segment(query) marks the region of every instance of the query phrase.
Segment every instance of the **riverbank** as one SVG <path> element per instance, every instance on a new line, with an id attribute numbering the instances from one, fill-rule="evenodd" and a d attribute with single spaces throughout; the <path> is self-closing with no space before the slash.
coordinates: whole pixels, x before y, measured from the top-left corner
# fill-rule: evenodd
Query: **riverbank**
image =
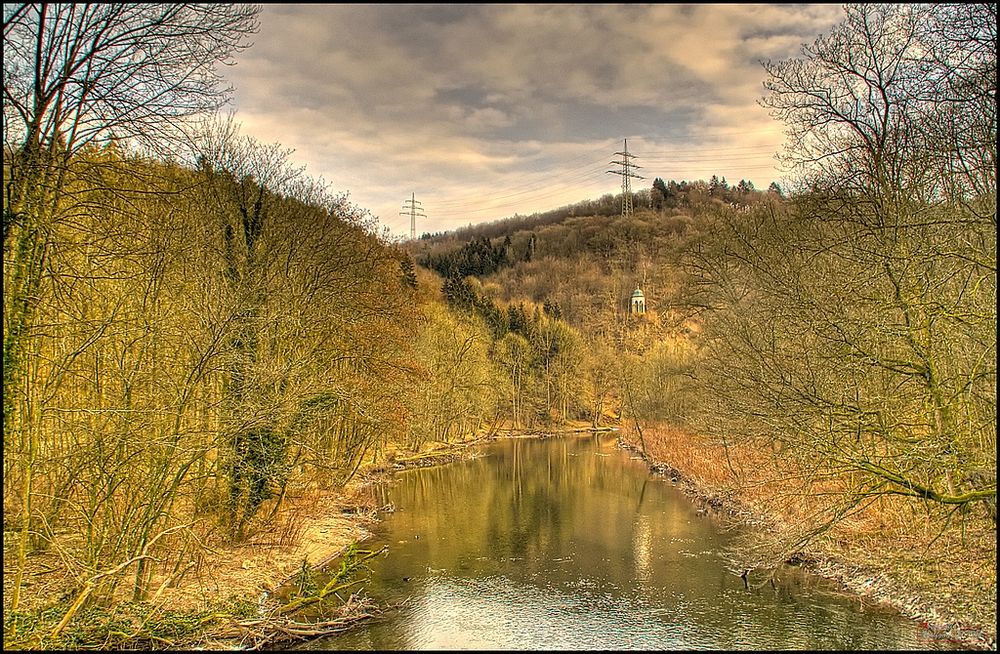
<path id="1" fill-rule="evenodd" d="M 287 585 L 306 567 L 317 571 L 336 559 L 353 544 L 365 542 L 382 513 L 394 510 L 391 506 L 378 507 L 371 487 L 408 468 L 438 465 L 480 456 L 478 446 L 502 438 L 541 438 L 592 431 L 588 427 L 578 426 L 560 430 L 504 430 L 485 436 L 456 443 L 429 444 L 417 452 L 394 451 L 383 464 L 364 467 L 342 490 L 322 492 L 315 491 L 288 498 L 285 513 L 289 519 L 257 534 L 241 545 L 214 548 L 205 552 L 199 566 L 172 587 L 164 587 L 153 603 L 176 614 L 187 611 L 192 615 L 215 616 L 215 620 L 186 639 L 157 644 L 165 648 L 207 647 L 211 649 L 231 649 L 245 644 L 249 625 L 256 625 L 260 639 L 266 637 L 258 617 L 266 602 L 273 606 L 275 593 Z M 941 595 L 952 600 L 955 606 L 942 608 L 941 597 L 927 596 L 928 584 L 907 583 L 851 553 L 818 549 L 805 549 L 796 563 L 815 573 L 838 582 L 847 591 L 868 602 L 885 604 L 924 624 L 929 638 L 947 639 L 967 648 L 995 649 L 995 630 L 986 619 L 970 620 L 968 616 L 995 614 L 995 603 L 989 601 L 988 587 L 977 593 L 963 592 L 953 579 Z M 653 473 L 670 478 L 708 512 L 717 512 L 743 524 L 762 526 L 774 519 L 760 514 L 723 492 L 695 482 L 692 476 L 654 456 L 643 456 L 625 432 L 619 438 L 619 445 L 642 457 Z M 42 557 L 34 557 L 30 578 L 33 599 L 39 600 L 60 586 L 48 577 Z M 350 604 L 336 617 L 344 623 L 368 617 L 374 607 L 358 603 Z M 243 603 L 234 609 L 233 598 L 241 598 Z M 750 572 L 763 580 L 764 571 Z M 305 627 L 298 638 L 310 637 Z M 5 587 L 11 575 L 4 574 Z M 995 573 L 992 586 L 995 599 Z"/>
<path id="2" fill-rule="evenodd" d="M 9 611 L 9 587 L 14 577 L 10 570 L 4 570 L 5 649 L 116 649 L 123 648 L 192 649 L 239 649 L 286 638 L 296 629 L 314 630 L 297 624 L 293 618 L 277 619 L 272 594 L 304 568 L 319 568 L 369 536 L 368 529 L 377 519 L 365 500 L 360 484 L 352 484 L 342 491 L 312 491 L 288 498 L 282 514 L 287 517 L 257 531 L 244 541 L 236 544 L 212 543 L 181 574 L 169 580 L 164 573 L 153 578 L 151 587 L 158 590 L 143 602 L 134 602 L 127 595 L 131 588 L 122 588 L 111 603 L 79 605 L 73 600 L 81 595 L 65 592 L 74 582 L 59 573 L 57 551 L 36 552 L 28 558 L 22 603 L 17 614 Z M 337 626 L 362 618 L 371 607 L 349 599 L 335 620 Z M 15 539 L 5 539 L 4 563 L 14 560 L 9 553 Z"/>
<path id="3" fill-rule="evenodd" d="M 888 606 L 921 623 L 929 640 L 945 640 L 959 647 L 989 650 L 996 650 L 996 532 L 981 529 L 974 533 L 961 533 L 962 551 L 942 546 L 932 561 L 926 550 L 921 554 L 908 542 L 889 542 L 884 538 L 854 544 L 834 538 L 820 538 L 796 551 L 786 562 L 836 582 L 845 591 L 858 597 L 860 601 Z M 649 430 L 645 430 L 646 452 L 641 451 L 637 434 L 626 428 L 618 440 L 619 446 L 642 458 L 652 473 L 669 478 L 707 512 L 713 512 L 735 523 L 757 529 L 763 533 L 788 531 L 787 518 L 755 508 L 729 489 L 703 481 L 712 476 L 703 469 L 709 457 L 679 442 L 683 437 L 675 433 L 671 439 L 650 438 Z M 769 575 L 770 571 L 761 570 L 758 575 Z M 681 462 L 673 465 L 672 458 Z"/>
<path id="4" fill-rule="evenodd" d="M 390 455 L 386 463 L 364 465 L 342 489 L 301 489 L 285 496 L 279 518 L 258 529 L 240 543 L 213 542 L 206 545 L 189 567 L 169 578 L 166 573 L 154 576 L 149 586 L 158 590 L 150 600 L 136 603 L 125 596 L 130 589 L 124 587 L 111 605 L 105 608 L 79 609 L 79 613 L 52 636 L 63 615 L 72 610 L 74 594 L 66 594 L 74 581 L 58 573 L 58 551 L 35 552 L 29 557 L 22 587 L 26 589 L 16 616 L 9 609 L 14 570 L 4 570 L 5 649 L 115 648 L 115 644 L 129 646 L 148 644 L 167 649 L 231 649 L 310 637 L 310 631 L 335 628 L 369 616 L 375 607 L 349 598 L 325 627 L 311 629 L 303 623 L 269 620 L 277 605 L 275 595 L 306 570 L 314 574 L 372 535 L 368 531 L 379 519 L 379 513 L 392 508 L 376 506 L 371 487 L 399 470 L 445 463 L 477 455 L 473 447 L 494 437 L 482 437 L 456 443 L 430 443 L 416 452 L 399 450 Z M 15 561 L 16 533 L 4 538 L 4 564 Z M 88 620 L 107 624 L 78 625 Z"/>

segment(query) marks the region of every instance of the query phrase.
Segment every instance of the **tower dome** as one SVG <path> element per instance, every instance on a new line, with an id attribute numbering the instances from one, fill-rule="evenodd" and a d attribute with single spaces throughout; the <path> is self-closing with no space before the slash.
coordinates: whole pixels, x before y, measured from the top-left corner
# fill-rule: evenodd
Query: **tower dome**
<path id="1" fill-rule="evenodd" d="M 645 298 L 642 290 L 637 286 L 630 298 L 629 310 L 632 315 L 643 315 L 645 312 Z"/>

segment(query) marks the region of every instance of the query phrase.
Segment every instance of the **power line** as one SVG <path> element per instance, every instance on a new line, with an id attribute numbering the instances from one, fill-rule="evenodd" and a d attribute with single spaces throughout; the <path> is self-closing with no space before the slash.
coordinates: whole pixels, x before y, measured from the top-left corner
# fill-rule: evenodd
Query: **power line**
<path id="1" fill-rule="evenodd" d="M 416 216 L 427 217 L 424 213 L 417 213 L 418 211 L 423 212 L 423 208 L 418 206 L 420 202 L 415 200 L 415 193 L 411 193 L 411 199 L 404 202 L 403 209 L 407 209 L 411 220 L 411 240 L 415 240 L 416 236 L 415 221 Z M 400 211 L 400 215 L 405 215 L 407 212 Z"/>
<path id="2" fill-rule="evenodd" d="M 444 218 L 479 214 L 484 212 L 501 211 L 507 209 L 514 210 L 526 203 L 538 202 L 550 198 L 564 196 L 569 192 L 581 188 L 583 182 L 596 182 L 607 172 L 603 170 L 595 170 L 580 178 L 570 181 L 548 185 L 542 188 L 491 198 L 493 200 L 523 196 L 507 201 L 481 203 L 469 203 L 436 211 L 436 216 Z M 667 166 L 663 166 L 658 174 L 664 177 L 678 173 L 692 172 L 690 167 L 684 168 L 674 162 Z M 755 174 L 775 171 L 772 166 L 751 166 L 739 165 L 739 172 Z M 714 166 L 706 165 L 701 167 L 705 172 L 720 171 Z"/>
<path id="3" fill-rule="evenodd" d="M 561 196 L 581 186 L 581 182 L 596 181 L 606 173 L 623 175 L 624 170 L 608 171 L 598 162 L 585 160 L 593 155 L 584 152 L 568 161 L 577 165 L 549 172 L 563 177 L 583 173 L 572 181 L 556 182 L 535 181 L 508 187 L 508 193 L 501 195 L 492 195 L 484 200 L 483 196 L 456 197 L 435 201 L 436 210 L 435 215 L 442 219 L 515 209 L 527 202 L 531 203 Z M 630 178 L 623 177 L 623 183 L 632 178 L 646 179 L 632 173 L 632 169 L 641 168 L 632 161 L 637 157 L 647 158 L 660 169 L 660 176 L 691 173 L 699 169 L 707 171 L 724 167 L 735 167 L 745 174 L 775 173 L 775 165 L 747 165 L 761 160 L 752 153 L 775 154 L 772 147 L 758 146 L 733 146 L 721 148 L 692 148 L 648 151 L 637 154 L 627 150 L 615 153 L 629 164 Z M 631 183 L 623 193 L 623 212 L 628 212 L 632 202 Z M 622 167 L 622 161 L 610 162 Z M 721 153 L 713 156 L 708 153 Z"/>
<path id="4" fill-rule="evenodd" d="M 673 148 L 666 150 L 652 150 L 648 151 L 644 150 L 638 153 L 637 156 L 647 157 L 653 155 L 665 155 L 669 156 L 695 153 L 726 152 L 754 151 L 763 153 L 766 152 L 773 152 L 777 149 L 772 145 L 762 144 L 763 145 L 741 146 L 729 146 L 714 148 L 696 146 L 683 149 L 679 148 Z"/>
<path id="5" fill-rule="evenodd" d="M 708 162 L 724 164 L 735 160 L 759 161 L 761 158 L 746 153 L 774 154 L 774 149 L 768 146 L 733 146 L 724 148 L 701 148 L 662 150 L 629 154 L 646 160 L 650 155 L 655 157 L 648 160 L 658 164 L 669 163 L 693 163 Z M 553 186 L 543 181 L 536 181 L 507 187 L 508 194 L 491 196 L 490 201 L 500 200 L 538 193 L 549 195 Z M 468 206 L 482 207 L 480 195 L 470 195 L 437 200 L 435 206 L 450 213 L 453 207 L 459 211 L 465 211 Z M 600 160 L 593 160 L 570 167 L 550 168 L 549 174 L 567 176 L 589 168 L 593 172 L 597 172 L 604 173 L 603 166 Z M 726 156 L 715 156 L 699 157 L 699 155 L 713 152 L 730 153 L 739 153 Z M 583 154 L 564 163 L 579 162 L 593 155 Z"/>
<path id="6" fill-rule="evenodd" d="M 525 197 L 521 197 L 515 200 L 503 201 L 496 203 L 483 203 L 469 204 L 439 211 L 435 214 L 441 216 L 448 215 L 456 215 L 502 209 L 506 207 L 514 208 L 546 199 L 565 195 L 569 192 L 580 189 L 583 182 L 597 182 L 603 178 L 604 170 L 597 170 L 589 173 L 585 176 L 532 191 L 526 192 L 532 194 Z M 499 200 L 500 196 L 492 199 Z M 524 195 L 522 193 L 511 195 Z"/>
<path id="7" fill-rule="evenodd" d="M 613 165 L 622 165 L 621 171 L 608 170 L 607 173 L 620 175 L 622 178 L 622 217 L 626 218 L 630 217 L 632 210 L 631 183 L 631 178 L 642 179 L 646 179 L 629 171 L 633 168 L 637 169 L 641 167 L 634 164 L 629 160 L 635 156 L 628 153 L 627 144 L 627 139 L 625 139 L 623 151 L 614 153 L 622 157 L 621 161 L 615 160 L 609 163 Z"/>
<path id="8" fill-rule="evenodd" d="M 706 163 L 722 165 L 729 163 L 737 165 L 743 162 L 760 162 L 764 160 L 764 157 L 760 155 L 740 155 L 722 156 L 716 155 L 703 157 L 693 156 L 683 156 L 679 157 L 661 156 L 648 158 L 644 157 L 644 160 L 653 164 L 673 163 L 686 164 L 701 164 Z"/>
<path id="9" fill-rule="evenodd" d="M 558 165 L 558 169 L 549 174 L 565 175 L 593 167 L 603 167 L 603 156 L 598 155 L 600 159 L 594 159 L 595 153 L 588 153 Z M 501 199 L 532 192 L 546 189 L 546 182 L 535 181 L 509 187 L 507 191 L 514 191 L 508 195 L 496 196 L 491 199 Z M 448 200 L 442 200 L 438 203 L 443 206 L 455 204 L 465 204 L 477 202 L 481 197 L 472 195 Z M 591 156 L 590 161 L 567 168 L 564 164 L 578 162 Z M 537 171 L 537 174 L 543 174 L 544 171 Z"/>

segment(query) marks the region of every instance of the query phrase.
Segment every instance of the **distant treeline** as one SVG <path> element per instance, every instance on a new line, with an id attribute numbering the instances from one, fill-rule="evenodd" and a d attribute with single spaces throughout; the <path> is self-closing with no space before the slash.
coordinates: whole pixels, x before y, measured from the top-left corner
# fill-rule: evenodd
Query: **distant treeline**
<path id="1" fill-rule="evenodd" d="M 659 211 L 671 209 L 688 209 L 702 205 L 712 200 L 730 204 L 749 204 L 759 200 L 766 194 L 756 189 L 752 182 L 742 179 L 735 185 L 730 185 L 724 176 L 720 177 L 714 175 L 708 180 L 678 181 L 656 178 L 650 188 L 640 189 L 633 193 L 633 204 L 636 210 L 647 208 Z M 449 232 L 423 233 L 420 239 L 425 241 L 452 238 L 462 243 L 480 237 L 495 239 L 517 231 L 536 228 L 561 222 L 568 218 L 580 216 L 604 216 L 609 217 L 621 215 L 622 198 L 620 194 L 606 194 L 597 199 L 588 199 L 545 212 L 539 212 L 528 215 L 519 215 L 462 227 Z M 766 192 L 784 198 L 784 192 L 776 182 L 772 182 Z"/>

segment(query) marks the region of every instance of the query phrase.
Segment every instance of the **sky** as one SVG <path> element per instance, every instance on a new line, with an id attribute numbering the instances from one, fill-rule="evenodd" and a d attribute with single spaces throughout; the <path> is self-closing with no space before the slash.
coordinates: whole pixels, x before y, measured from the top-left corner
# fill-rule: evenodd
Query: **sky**
<path id="1" fill-rule="evenodd" d="M 784 144 L 783 127 L 757 102 L 764 95 L 762 60 L 790 59 L 841 20 L 844 11 L 838 4 L 655 4 L 651 5 L 539 4 L 264 4 L 259 32 L 224 74 L 234 87 L 233 107 L 244 132 L 260 141 L 295 149 L 291 161 L 376 216 L 392 237 L 410 237 L 409 201 L 413 198 L 426 217 L 417 217 L 416 234 L 442 232 L 471 224 L 542 211 L 621 192 L 622 176 L 606 172 L 617 169 L 625 143 L 643 180 L 632 179 L 632 189 L 648 188 L 655 178 L 692 181 L 718 175 L 733 184 L 745 178 L 761 190 L 788 177 L 774 158 Z"/>

